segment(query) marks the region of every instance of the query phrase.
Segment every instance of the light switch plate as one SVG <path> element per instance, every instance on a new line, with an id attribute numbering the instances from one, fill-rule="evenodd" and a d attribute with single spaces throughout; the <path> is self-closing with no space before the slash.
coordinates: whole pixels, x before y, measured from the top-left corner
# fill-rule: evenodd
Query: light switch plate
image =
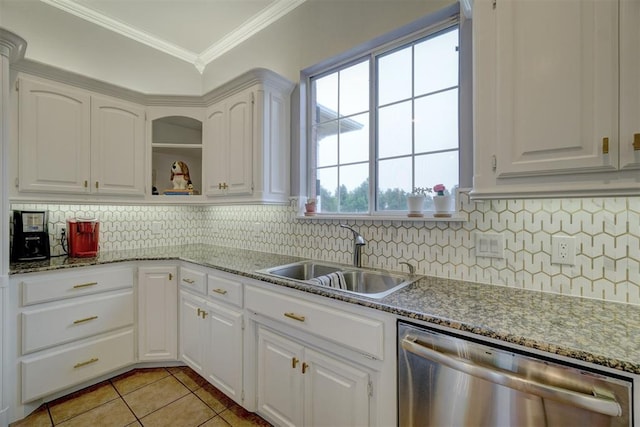
<path id="1" fill-rule="evenodd" d="M 504 236 L 500 233 L 481 233 L 477 232 L 475 235 L 475 245 L 476 257 L 486 257 L 504 259 Z"/>

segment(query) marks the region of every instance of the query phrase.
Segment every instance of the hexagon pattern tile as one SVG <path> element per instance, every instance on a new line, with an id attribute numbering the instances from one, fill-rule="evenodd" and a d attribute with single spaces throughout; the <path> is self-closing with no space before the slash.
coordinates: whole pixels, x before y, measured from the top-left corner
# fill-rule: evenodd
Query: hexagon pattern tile
<path id="1" fill-rule="evenodd" d="M 401 261 L 411 262 L 421 274 L 613 301 L 640 304 L 640 197 L 524 200 L 501 200 L 472 202 L 464 192 L 461 196 L 461 205 L 468 218 L 466 222 L 424 222 L 352 220 L 346 222 L 358 229 L 367 241 L 363 254 L 363 265 L 397 271 L 404 270 Z M 297 219 L 297 200 L 292 200 L 291 206 L 249 205 L 227 206 L 121 206 L 91 205 L 15 204 L 13 209 L 49 209 L 50 234 L 56 224 L 63 224 L 68 217 L 97 217 L 101 222 L 101 250 L 108 250 L 195 243 L 203 243 L 347 263 L 351 262 L 352 234 L 339 226 L 340 220 Z M 475 233 L 501 233 L 504 237 L 504 259 L 475 257 Z M 551 264 L 552 236 L 574 236 L 576 241 L 576 263 L 572 266 Z M 58 241 L 52 245 L 52 253 L 60 254 L 62 249 Z M 160 233 L 153 233 L 153 222 L 159 223 Z"/>

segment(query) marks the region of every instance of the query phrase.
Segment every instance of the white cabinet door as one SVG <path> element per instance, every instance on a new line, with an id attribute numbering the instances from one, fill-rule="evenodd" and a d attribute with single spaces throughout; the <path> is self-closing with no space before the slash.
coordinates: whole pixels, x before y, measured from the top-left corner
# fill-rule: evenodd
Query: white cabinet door
<path id="1" fill-rule="evenodd" d="M 620 133 L 619 137 L 620 143 L 620 169 L 640 169 L 640 48 L 640 25 L 640 0 L 620 0 Z"/>
<path id="2" fill-rule="evenodd" d="M 19 79 L 19 191 L 30 191 L 64 193 L 88 193 L 90 174 L 90 97 L 88 93 L 62 84 L 49 84 L 26 78 Z"/>
<path id="3" fill-rule="evenodd" d="M 186 363 L 200 375 L 205 375 L 205 353 L 208 349 L 205 340 L 208 335 L 207 328 L 208 323 L 202 314 L 207 312 L 205 299 L 201 298 L 184 291 L 180 291 L 180 359 Z"/>
<path id="4" fill-rule="evenodd" d="M 280 426 L 303 426 L 303 377 L 301 373 L 304 346 L 259 327 L 258 335 L 258 410 Z"/>
<path id="5" fill-rule="evenodd" d="M 207 303 L 209 323 L 208 328 L 209 335 L 207 341 L 208 350 L 206 352 L 207 358 L 207 377 L 208 381 L 236 402 L 241 403 L 242 399 L 243 369 L 243 346 L 242 323 L 243 315 L 242 311 L 230 309 L 217 304 Z"/>
<path id="6" fill-rule="evenodd" d="M 367 373 L 339 360 L 307 348 L 304 353 L 305 411 L 304 417 L 306 426 L 369 426 L 369 396 L 368 391 L 369 377 Z"/>
<path id="7" fill-rule="evenodd" d="M 145 172 L 144 165 L 145 139 L 144 141 L 145 112 L 144 108 L 140 106 L 105 97 L 92 96 L 91 129 L 91 184 L 95 192 L 107 194 L 134 195 L 144 196 L 145 192 L 144 184 Z"/>
<path id="8" fill-rule="evenodd" d="M 140 267 L 138 271 L 138 346 L 139 360 L 144 361 L 169 360 L 175 360 L 177 356 L 177 267 Z"/>
<path id="9" fill-rule="evenodd" d="M 207 174 L 207 194 L 211 196 L 244 195 L 252 193 L 253 148 L 253 105 L 254 95 L 251 90 L 244 90 L 210 107 L 207 111 L 205 125 L 205 139 L 208 147 L 206 153 L 208 169 Z"/>
<path id="10" fill-rule="evenodd" d="M 493 154 L 497 157 L 496 173 L 499 178 L 616 170 L 618 155 L 617 145 L 618 65 L 617 39 L 618 35 L 618 16 L 617 1 L 579 1 L 575 0 L 546 2 L 507 0 L 499 0 L 495 9 L 497 102 L 495 114 L 497 122 L 497 149 Z M 603 142 L 608 139 L 608 155 L 603 155 Z"/>

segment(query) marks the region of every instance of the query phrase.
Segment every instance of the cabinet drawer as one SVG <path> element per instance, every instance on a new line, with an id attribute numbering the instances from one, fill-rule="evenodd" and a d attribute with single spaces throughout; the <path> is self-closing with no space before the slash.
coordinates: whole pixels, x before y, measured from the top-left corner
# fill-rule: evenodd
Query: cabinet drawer
<path id="1" fill-rule="evenodd" d="M 48 273 L 22 279 L 22 304 L 25 306 L 33 304 L 69 298 L 116 289 L 133 287 L 134 276 L 132 267 L 114 269 L 90 268 L 72 272 L 60 272 Z"/>
<path id="2" fill-rule="evenodd" d="M 133 290 L 128 290 L 116 294 L 77 299 L 67 304 L 58 304 L 54 307 L 39 309 L 27 310 L 22 313 L 22 353 L 25 354 L 56 345 L 87 337 L 133 324 Z"/>
<path id="3" fill-rule="evenodd" d="M 184 288 L 193 290 L 198 292 L 202 294 L 206 294 L 206 274 L 203 272 L 182 267 L 180 269 L 180 285 Z"/>
<path id="4" fill-rule="evenodd" d="M 245 300 L 246 308 L 259 314 L 269 317 L 326 339 L 365 353 L 381 360 L 383 359 L 383 322 L 308 301 L 280 294 L 267 290 L 247 286 L 245 293 Z"/>
<path id="5" fill-rule="evenodd" d="M 134 362 L 134 337 L 133 328 L 109 336 L 89 341 L 82 344 L 57 351 L 48 352 L 44 355 L 28 359 L 22 360 L 22 401 L 27 402 L 91 379 L 131 364 Z"/>
<path id="6" fill-rule="evenodd" d="M 207 278 L 208 296 L 215 299 L 236 305 L 237 306 L 242 307 L 242 283 L 238 281 L 216 275 L 209 274 Z"/>

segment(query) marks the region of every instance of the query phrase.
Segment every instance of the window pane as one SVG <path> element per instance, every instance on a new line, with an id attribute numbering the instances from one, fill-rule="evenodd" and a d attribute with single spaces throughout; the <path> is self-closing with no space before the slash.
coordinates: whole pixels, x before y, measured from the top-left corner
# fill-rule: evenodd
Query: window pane
<path id="1" fill-rule="evenodd" d="M 340 164 L 368 161 L 369 157 L 369 119 L 367 113 L 340 120 Z"/>
<path id="2" fill-rule="evenodd" d="M 415 104 L 416 115 L 415 124 L 415 144 L 417 153 L 431 151 L 446 149 L 457 149 L 459 145 L 458 132 L 458 90 L 455 89 L 416 99 Z"/>
<path id="3" fill-rule="evenodd" d="M 322 123 L 329 120 L 333 120 L 337 118 L 338 106 L 338 72 L 313 80 L 313 93 L 315 97 L 315 115 L 314 117 L 315 123 Z"/>
<path id="4" fill-rule="evenodd" d="M 405 195 L 411 192 L 412 186 L 412 158 L 410 157 L 395 159 L 378 161 L 378 179 L 377 210 L 407 210 L 406 204 Z"/>
<path id="5" fill-rule="evenodd" d="M 340 212 L 369 212 L 369 166 L 367 162 L 363 164 L 359 164 L 340 167 Z"/>
<path id="6" fill-rule="evenodd" d="M 459 178 L 458 163 L 458 151 L 417 156 L 416 155 L 415 162 L 416 187 L 431 187 L 440 183 L 444 184 L 447 190 L 451 191 L 453 187 L 458 185 Z"/>
<path id="7" fill-rule="evenodd" d="M 338 170 L 338 167 L 317 169 L 317 180 L 316 185 L 318 200 L 317 210 L 323 212 L 337 212 L 338 205 L 337 201 L 338 175 L 337 176 Z"/>
<path id="8" fill-rule="evenodd" d="M 369 109 L 369 60 L 340 71 L 340 92 L 339 113 L 341 117 L 368 111 Z"/>
<path id="9" fill-rule="evenodd" d="M 378 59 L 378 104 L 379 106 L 400 100 L 410 98 L 412 91 L 412 60 L 411 56 L 412 52 L 412 47 L 408 47 L 384 56 Z"/>
<path id="10" fill-rule="evenodd" d="M 316 154 L 317 161 L 316 163 L 319 167 L 331 165 L 336 165 L 338 162 L 338 146 L 337 129 L 338 123 L 335 121 L 316 126 L 317 149 Z"/>
<path id="11" fill-rule="evenodd" d="M 415 46 L 415 96 L 429 93 L 458 85 L 458 66 L 459 62 L 458 53 L 458 31 L 456 26 L 456 29 L 421 42 Z"/>
<path id="12" fill-rule="evenodd" d="M 379 158 L 383 158 L 401 155 L 412 154 L 412 110 L 411 101 L 400 103 L 386 107 L 380 108 L 378 114 L 378 154 Z"/>

